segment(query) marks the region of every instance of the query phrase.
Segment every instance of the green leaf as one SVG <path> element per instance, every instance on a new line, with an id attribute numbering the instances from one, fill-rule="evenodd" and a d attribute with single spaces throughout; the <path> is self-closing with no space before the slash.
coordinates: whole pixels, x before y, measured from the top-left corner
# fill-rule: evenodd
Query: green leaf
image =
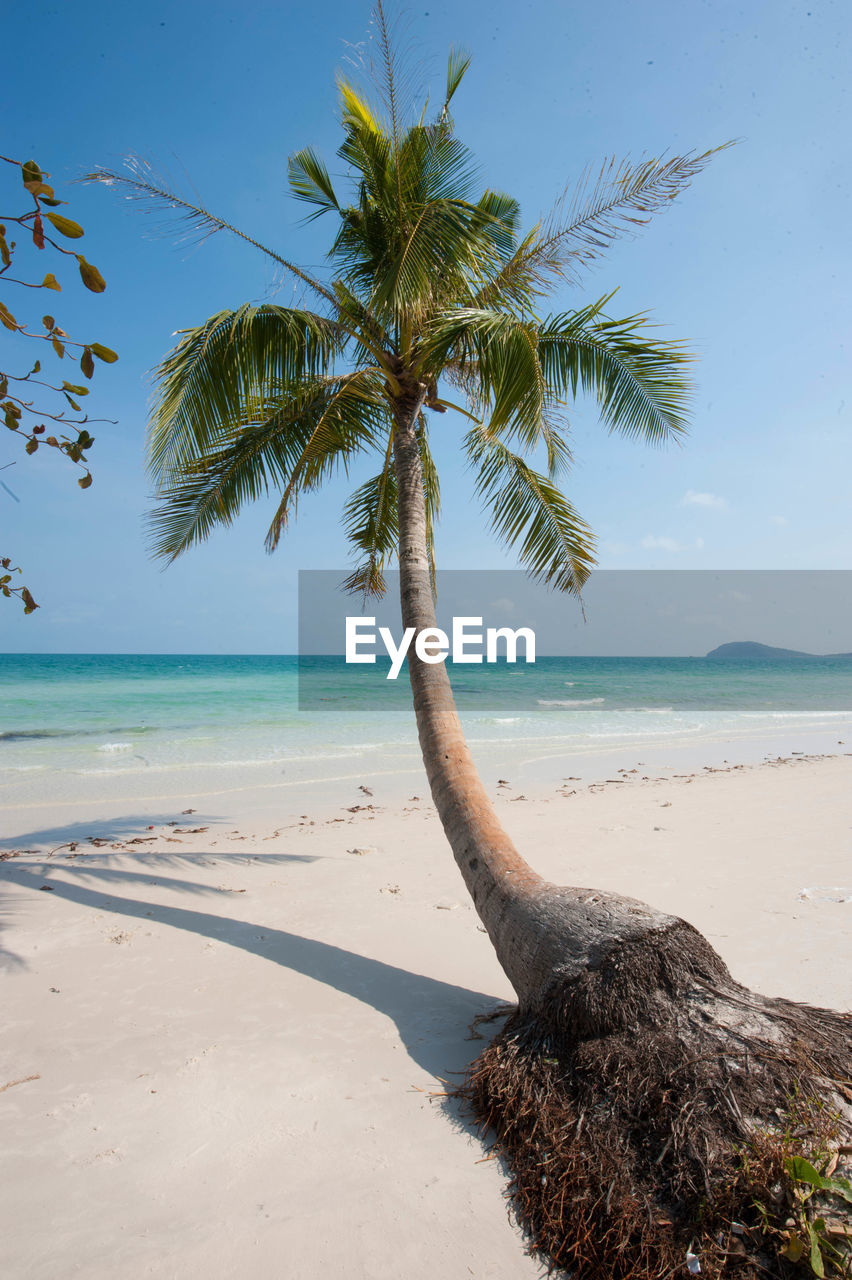
<path id="1" fill-rule="evenodd" d="M 86 475 L 78 480 L 78 484 L 81 489 L 86 489 L 92 485 L 92 476 L 88 471 Z"/>
<path id="2" fill-rule="evenodd" d="M 485 428 L 477 427 L 467 434 L 465 447 L 478 474 L 477 490 L 499 538 L 511 547 L 517 546 L 519 558 L 533 577 L 578 596 L 594 565 L 594 539 L 590 529 L 549 477 L 540 475 Z"/>
<path id="3" fill-rule="evenodd" d="M 47 273 L 45 276 L 41 287 L 57 291 L 61 291 L 61 287 L 56 278 L 52 273 Z"/>
<path id="4" fill-rule="evenodd" d="M 42 322 L 45 328 L 49 331 L 53 330 L 56 325 L 55 318 L 51 315 L 47 314 L 42 317 Z"/>
<path id="5" fill-rule="evenodd" d="M 264 422 L 275 407 L 290 402 L 300 391 L 309 398 L 317 376 L 327 373 L 345 338 L 334 322 L 312 312 L 266 304 L 258 307 L 246 306 L 214 315 L 203 324 L 185 332 L 176 348 L 166 356 L 156 371 L 159 393 L 149 437 L 149 465 L 156 481 L 175 479 L 235 434 L 241 424 Z"/>
<path id="6" fill-rule="evenodd" d="M 89 394 L 89 388 L 82 386 L 76 385 L 64 380 L 62 385 L 63 389 L 79 396 L 85 396 Z"/>
<path id="7" fill-rule="evenodd" d="M 84 234 L 84 229 L 76 222 L 62 215 L 48 212 L 45 216 L 54 228 L 62 235 L 67 238 L 74 239 L 81 238 Z"/>
<path id="8" fill-rule="evenodd" d="M 15 318 L 4 304 L 0 301 L 0 321 L 9 331 L 17 331 L 19 327 Z"/>
<path id="9" fill-rule="evenodd" d="M 813 1273 L 822 1280 L 825 1275 L 824 1262 L 820 1245 L 819 1225 L 825 1226 L 821 1219 L 817 1219 L 815 1223 L 807 1223 L 807 1228 L 810 1240 L 810 1253 L 809 1260 Z"/>
<path id="10" fill-rule="evenodd" d="M 97 267 L 87 261 L 83 256 L 78 254 L 77 257 L 81 278 L 86 288 L 95 293 L 102 293 L 106 288 L 106 284 L 102 276 Z"/>
<path id="11" fill-rule="evenodd" d="M 54 350 L 59 358 L 64 358 L 65 352 L 65 346 L 55 335 L 52 339 L 52 345 Z"/>
<path id="12" fill-rule="evenodd" d="M 90 348 L 96 357 L 102 361 L 108 363 L 112 363 L 118 360 L 118 356 L 116 352 L 101 344 L 97 343 L 90 343 Z"/>
<path id="13" fill-rule="evenodd" d="M 34 454 L 38 449 L 38 441 L 34 438 L 30 438 L 25 445 L 25 452 L 29 455 Z"/>
<path id="14" fill-rule="evenodd" d="M 30 183 L 41 183 L 44 176 L 38 164 L 33 160 L 29 160 L 22 164 L 22 182 L 26 186 Z"/>
<path id="15" fill-rule="evenodd" d="M 852 1203 L 852 1186 L 847 1179 L 827 1177 L 819 1173 L 812 1163 L 803 1157 L 793 1157 L 785 1159 L 784 1165 L 793 1180 L 806 1183 L 816 1189 L 836 1195 Z"/>

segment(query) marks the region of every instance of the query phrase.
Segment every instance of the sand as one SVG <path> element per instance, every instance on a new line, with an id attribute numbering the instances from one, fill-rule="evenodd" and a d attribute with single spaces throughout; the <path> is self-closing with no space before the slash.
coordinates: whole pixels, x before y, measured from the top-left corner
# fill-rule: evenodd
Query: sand
<path id="1" fill-rule="evenodd" d="M 516 1280 L 543 1275 L 506 1211 L 504 1171 L 445 1094 L 480 1045 L 468 1030 L 474 1018 L 512 996 L 468 901 L 420 782 L 403 797 L 367 775 L 296 796 L 247 790 L 147 797 L 128 813 L 119 798 L 1 811 L 4 1032 L 0 1054 L 0 1120 L 3 1132 L 0 1270 L 9 1280 L 299 1278 L 346 1280 Z M 613 761 L 599 774 L 575 766 L 537 790 L 511 776 L 493 788 L 500 815 L 535 868 L 554 880 L 622 891 L 684 916 L 706 933 L 740 980 L 765 992 L 848 1009 L 852 995 L 852 756 L 788 757 L 759 764 Z"/>

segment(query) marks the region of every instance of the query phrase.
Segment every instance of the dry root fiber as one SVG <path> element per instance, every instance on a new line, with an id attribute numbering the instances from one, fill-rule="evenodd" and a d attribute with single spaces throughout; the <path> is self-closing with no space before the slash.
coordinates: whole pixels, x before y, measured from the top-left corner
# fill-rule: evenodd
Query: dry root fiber
<path id="1" fill-rule="evenodd" d="M 472 1067 L 462 1093 L 478 1122 L 492 1131 L 510 1170 L 513 1204 L 535 1252 L 578 1280 L 621 1280 L 690 1276 L 752 1278 L 843 1274 L 852 1206 L 840 1197 L 808 1187 L 791 1174 L 790 1159 L 804 1156 L 819 1173 L 848 1178 L 852 1145 L 852 1019 L 845 1015 L 754 995 L 735 983 L 712 948 L 692 927 L 682 922 L 662 933 L 615 947 L 579 978 L 557 981 L 534 1008 L 517 1011 Z"/>

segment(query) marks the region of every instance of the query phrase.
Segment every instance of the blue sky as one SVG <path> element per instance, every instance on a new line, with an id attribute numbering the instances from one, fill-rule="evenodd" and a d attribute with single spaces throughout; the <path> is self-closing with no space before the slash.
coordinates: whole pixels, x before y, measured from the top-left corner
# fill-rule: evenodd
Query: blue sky
<path id="1" fill-rule="evenodd" d="M 852 442 L 849 387 L 851 12 L 842 2 L 603 0 L 590 4 L 427 2 L 403 13 L 423 89 L 439 93 L 449 43 L 467 45 L 475 60 L 454 105 L 457 130 L 481 161 L 482 183 L 518 196 L 531 224 L 587 165 L 609 156 L 673 153 L 741 140 L 715 160 L 672 209 L 632 240 L 622 240 L 575 289 L 556 295 L 553 310 L 578 305 L 619 287 L 612 314 L 651 310 L 668 336 L 687 339 L 698 358 L 692 432 L 683 447 L 658 451 L 605 435 L 588 403 L 573 411 L 575 464 L 569 495 L 599 535 L 601 565 L 608 568 L 759 569 L 850 569 Z M 41 609 L 27 619 L 14 601 L 0 603 L 2 651 L 285 652 L 295 648 L 296 570 L 345 566 L 347 552 L 337 516 L 349 486 L 341 482 L 303 503 L 298 524 L 272 559 L 262 546 L 271 500 L 164 572 L 147 558 L 143 518 L 149 500 L 142 453 L 152 367 L 173 343 L 172 332 L 246 300 L 293 299 L 291 285 L 278 289 L 264 257 L 222 234 L 197 248 L 180 247 L 104 188 L 73 187 L 67 212 L 87 228 L 83 249 L 108 280 L 104 296 L 86 294 L 67 273 L 49 307 L 69 333 L 102 341 L 121 352 L 119 365 L 98 368 L 87 408 L 117 422 L 94 430 L 93 487 L 81 494 L 71 468 L 44 450 L 29 460 L 7 434 L 0 462 L 19 461 L 1 475 L 20 501 L 0 489 L 0 531 L 5 550 L 16 553 Z M 3 153 L 37 160 L 60 187 L 96 164 L 117 165 L 131 151 L 147 159 L 217 212 L 293 259 L 321 269 L 328 228 L 300 225 L 304 210 L 286 195 L 287 154 L 314 144 L 337 172 L 334 74 L 369 36 L 369 4 L 325 0 L 319 22 L 303 4 L 164 3 L 132 7 L 84 0 L 73 5 L 22 4 L 4 18 L 4 43 L 15 52 L 4 68 Z M 460 418 L 431 419 L 445 497 L 438 560 L 454 568 L 503 568 L 514 562 L 494 544 L 471 498 L 471 481 L 454 451 Z M 2 210 L 17 194 L 5 178 Z M 12 348 L 2 330 L 2 361 Z"/>

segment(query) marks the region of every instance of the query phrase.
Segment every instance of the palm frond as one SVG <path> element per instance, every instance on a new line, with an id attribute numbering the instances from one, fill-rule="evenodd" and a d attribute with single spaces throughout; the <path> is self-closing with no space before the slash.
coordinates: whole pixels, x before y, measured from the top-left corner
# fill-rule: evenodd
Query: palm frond
<path id="1" fill-rule="evenodd" d="M 352 495 L 344 507 L 343 520 L 345 531 L 353 547 L 363 558 L 343 584 L 343 589 L 352 594 L 359 593 L 365 596 L 382 597 L 385 592 L 384 568 L 395 553 L 399 534 L 396 478 L 393 464 L 391 431 L 388 437 L 382 469 L 379 473 L 362 484 Z"/>
<path id="2" fill-rule="evenodd" d="M 654 327 L 646 315 L 636 315 L 615 321 L 602 315 L 602 307 L 611 299 L 611 294 L 582 310 L 546 319 L 538 331 L 538 357 L 549 388 L 557 395 L 575 397 L 580 391 L 596 398 L 603 420 L 610 429 L 630 437 L 641 437 L 654 444 L 681 435 L 687 427 L 686 413 L 692 390 L 687 371 L 692 360 L 682 343 L 655 339 L 650 332 Z"/>
<path id="3" fill-rule="evenodd" d="M 341 210 L 327 169 L 322 160 L 312 148 L 305 148 L 290 157 L 288 164 L 288 175 L 291 191 L 296 198 L 314 206 L 316 210 L 308 216 L 307 221 L 311 221 L 325 212 Z"/>
<path id="4" fill-rule="evenodd" d="M 153 411 L 148 443 L 149 468 L 156 483 L 190 468 L 222 439 L 226 439 L 241 425 L 266 419 L 268 406 L 278 403 L 283 388 L 327 373 L 346 339 L 334 322 L 310 312 L 270 305 L 248 306 L 218 313 L 199 326 L 184 332 L 179 343 L 154 370 L 158 391 Z"/>
<path id="5" fill-rule="evenodd" d="M 126 198 L 139 204 L 141 208 L 158 209 L 164 212 L 169 220 L 184 224 L 186 235 L 196 241 L 202 241 L 220 231 L 225 231 L 250 244 L 299 279 L 320 296 L 333 303 L 333 296 L 323 284 L 301 268 L 208 210 L 203 205 L 190 202 L 177 194 L 162 179 L 158 180 L 150 165 L 139 158 L 131 156 L 126 159 L 127 174 L 100 166 L 85 176 L 82 181 L 118 187 L 126 193 Z"/>
<path id="6" fill-rule="evenodd" d="M 618 236 L 648 223 L 653 215 L 667 208 L 718 153 L 734 144 L 728 142 L 699 154 L 694 151 L 667 159 L 649 158 L 633 165 L 626 159 L 618 163 L 614 157 L 605 160 L 597 176 L 588 169 L 572 192 L 567 191 L 554 210 L 544 229 L 541 242 L 542 254 L 556 254 L 560 263 L 587 262 L 608 248 Z"/>
<path id="7" fill-rule="evenodd" d="M 511 451 L 483 427 L 475 427 L 466 436 L 465 447 L 477 473 L 476 489 L 498 537 L 510 547 L 516 548 L 519 559 L 533 577 L 563 591 L 578 595 L 594 564 L 594 539 L 589 527 L 551 480 L 532 469 L 526 461 Z"/>
<path id="8" fill-rule="evenodd" d="M 538 356 L 538 326 L 509 312 L 468 308 L 459 308 L 436 316 L 422 348 L 421 361 L 423 368 L 440 370 L 451 363 L 455 380 L 463 386 L 473 401 L 477 415 L 487 425 L 490 432 L 517 435 L 529 449 L 538 442 L 541 424 L 549 407 L 549 391 Z"/>
<path id="9" fill-rule="evenodd" d="M 350 458 L 365 449 L 378 447 L 389 422 L 385 401 L 381 391 L 381 378 L 375 369 L 353 371 L 323 386 L 308 415 L 311 431 L 292 470 L 266 536 L 266 549 L 272 553 L 291 518 L 295 516 L 299 495 L 318 489 L 334 469 L 342 464 L 347 471 Z"/>
<path id="10" fill-rule="evenodd" d="M 236 427 L 227 438 L 218 437 L 195 459 L 168 472 L 156 498 L 156 505 L 150 520 L 153 555 L 172 561 L 193 545 L 205 540 L 218 525 L 231 526 L 245 503 L 256 500 L 272 491 L 285 491 L 297 469 L 304 468 L 303 459 L 315 435 L 317 424 L 329 416 L 329 405 L 335 401 L 344 378 L 304 379 L 297 390 L 283 398 L 264 420 Z M 354 416 L 345 429 L 335 436 L 330 430 L 324 438 L 325 451 L 313 459 L 315 466 L 325 475 L 337 464 L 345 463 L 356 453 L 377 443 L 371 418 Z"/>
<path id="11" fill-rule="evenodd" d="M 445 98 L 440 117 L 441 122 L 448 121 L 450 103 L 470 65 L 472 60 L 470 54 L 465 50 L 451 47 L 449 52 Z"/>
<path id="12" fill-rule="evenodd" d="M 399 532 L 398 527 L 397 487 L 392 455 L 393 437 L 391 432 L 388 439 L 382 471 L 359 487 L 344 507 L 344 525 L 350 541 L 357 552 L 364 557 L 343 583 L 344 591 L 368 597 L 383 597 L 386 589 L 384 570 L 396 555 Z M 421 414 L 417 429 L 426 511 L 427 544 L 433 587 L 435 582 L 434 534 L 440 511 L 440 485 L 437 470 L 429 448 L 427 426 Z"/>
<path id="13" fill-rule="evenodd" d="M 576 284 L 582 267 L 606 251 L 619 236 L 632 233 L 649 222 L 652 216 L 667 209 L 716 154 L 735 144 L 728 142 L 699 154 L 694 151 L 669 158 L 649 158 L 635 164 L 626 159 L 619 162 L 614 157 L 606 159 L 598 172 L 588 168 L 573 189 L 567 188 L 541 229 L 519 253 L 519 261 L 507 273 L 524 271 L 539 288 L 559 275 Z"/>

